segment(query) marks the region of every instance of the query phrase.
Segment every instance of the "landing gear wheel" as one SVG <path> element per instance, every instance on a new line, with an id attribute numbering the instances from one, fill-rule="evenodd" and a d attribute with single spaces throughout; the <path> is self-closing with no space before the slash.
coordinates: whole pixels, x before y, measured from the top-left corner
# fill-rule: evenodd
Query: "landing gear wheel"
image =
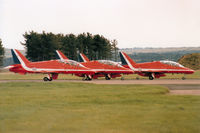
<path id="1" fill-rule="evenodd" d="M 48 77 L 44 77 L 43 79 L 45 82 L 48 81 L 52 81 L 52 78 L 49 79 Z"/>
<path id="2" fill-rule="evenodd" d="M 89 81 L 93 80 L 91 78 L 87 78 L 88 82 Z"/>
<path id="3" fill-rule="evenodd" d="M 153 80 L 154 78 L 151 76 L 149 76 L 149 80 Z"/>
<path id="4" fill-rule="evenodd" d="M 44 77 L 43 79 L 44 81 L 48 81 L 50 80 L 46 77 Z"/>
<path id="5" fill-rule="evenodd" d="M 183 77 L 182 76 L 182 80 L 185 80 L 187 78 Z"/>
<path id="6" fill-rule="evenodd" d="M 105 78 L 106 80 L 110 80 L 111 78 L 107 76 Z"/>
<path id="7" fill-rule="evenodd" d="M 47 80 L 52 81 L 52 77 L 49 79 Z"/>
<path id="8" fill-rule="evenodd" d="M 82 79 L 85 81 L 91 81 L 93 79 L 91 77 L 87 75 L 88 76 L 84 76 L 86 77 Z"/>

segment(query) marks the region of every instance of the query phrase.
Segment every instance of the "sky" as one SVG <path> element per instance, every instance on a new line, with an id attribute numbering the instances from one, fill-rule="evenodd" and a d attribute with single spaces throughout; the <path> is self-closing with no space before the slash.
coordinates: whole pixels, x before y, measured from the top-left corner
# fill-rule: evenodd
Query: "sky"
<path id="1" fill-rule="evenodd" d="M 118 42 L 118 47 L 121 48 L 146 47 L 200 47 L 200 0 L 0 0 L 0 37 L 5 48 L 9 48 L 24 49 L 20 42 L 24 42 L 23 34 L 32 30 L 39 33 L 43 31 L 57 33 L 69 34 L 72 33 L 76 35 L 85 32 L 102 35 L 110 40 L 116 39 Z"/>

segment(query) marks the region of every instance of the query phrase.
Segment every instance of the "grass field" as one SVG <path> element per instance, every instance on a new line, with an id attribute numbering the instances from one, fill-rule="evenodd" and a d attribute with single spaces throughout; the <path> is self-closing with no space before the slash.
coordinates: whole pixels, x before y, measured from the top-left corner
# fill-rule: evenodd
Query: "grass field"
<path id="1" fill-rule="evenodd" d="M 155 85 L 100 85 L 81 83 L 58 83 L 54 82 L 40 83 L 33 83 L 29 82 L 23 83 L 10 83 L 0 83 L 0 133 L 65 133 L 63 132 L 72 133 L 196 133 L 200 132 L 200 96 L 182 96 L 168 95 L 168 90 L 166 87 Z"/>
<path id="2" fill-rule="evenodd" d="M 42 81 L 43 77 L 48 76 L 45 74 L 29 74 L 23 75 L 17 74 L 10 72 L 1 72 L 0 75 L 0 80 L 11 80 L 18 79 L 16 80 L 32 79 L 41 79 Z M 73 75 L 67 74 L 69 75 L 65 74 L 59 74 L 58 80 L 60 79 L 64 79 L 71 80 L 76 79 L 80 80 L 83 78 L 79 77 Z M 148 79 L 148 77 L 143 77 L 136 74 L 131 74 L 129 75 L 125 75 L 123 76 L 125 80 L 137 79 L 136 78 L 138 77 L 140 79 Z M 171 75 L 173 74 L 167 74 L 167 76 L 166 77 L 162 77 L 159 79 L 181 79 L 184 75 L 182 74 L 177 74 Z M 190 74 L 186 75 L 185 74 L 186 79 L 200 79 L 200 70 L 198 72 L 197 70 L 194 74 Z M 121 77 L 119 78 L 115 78 L 117 79 L 121 79 Z M 104 78 L 98 78 L 101 79 L 106 79 Z"/>

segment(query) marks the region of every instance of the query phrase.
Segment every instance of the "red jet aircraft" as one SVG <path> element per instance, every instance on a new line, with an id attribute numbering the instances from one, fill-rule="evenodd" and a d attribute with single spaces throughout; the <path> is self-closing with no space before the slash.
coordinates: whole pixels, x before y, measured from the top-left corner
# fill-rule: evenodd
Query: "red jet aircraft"
<path id="1" fill-rule="evenodd" d="M 165 73 L 174 73 L 178 74 L 181 73 L 186 74 L 190 74 L 194 73 L 194 70 L 192 70 L 181 65 L 181 64 L 171 61 L 158 61 L 142 63 L 135 63 L 126 53 L 122 52 L 120 52 L 120 57 L 122 62 L 122 66 L 132 69 L 134 72 L 141 76 L 145 76 L 149 77 L 150 80 L 153 80 L 155 78 L 159 78 L 163 76 L 166 76 Z"/>
<path id="2" fill-rule="evenodd" d="M 133 74 L 133 71 L 129 69 L 125 68 L 119 64 L 112 61 L 103 60 L 101 61 L 89 61 L 89 60 L 86 56 L 82 54 L 84 57 L 84 62 L 81 62 L 82 65 L 86 67 L 91 69 L 96 72 L 96 73 L 85 78 L 85 80 L 91 80 L 92 78 L 97 79 L 99 77 L 105 77 L 106 80 L 110 80 L 112 78 L 120 77 L 122 73 L 123 74 Z M 56 52 L 58 56 L 61 60 L 67 61 L 69 60 L 62 52 L 57 50 Z M 84 77 L 80 74 L 74 74 L 77 76 Z"/>
<path id="3" fill-rule="evenodd" d="M 52 60 L 48 61 L 32 62 L 28 61 L 25 56 L 24 56 L 17 50 L 13 50 L 13 49 L 11 50 L 15 64 L 7 67 L 9 70 L 9 71 L 21 74 L 32 73 L 39 73 L 48 74 L 48 77 L 44 77 L 43 80 L 46 81 L 50 81 L 54 80 L 58 78 L 58 74 L 62 73 L 63 74 L 74 74 L 91 75 L 95 73 L 95 72 L 85 67 L 79 63 L 78 62 L 70 61 L 63 62 L 62 60 Z"/>

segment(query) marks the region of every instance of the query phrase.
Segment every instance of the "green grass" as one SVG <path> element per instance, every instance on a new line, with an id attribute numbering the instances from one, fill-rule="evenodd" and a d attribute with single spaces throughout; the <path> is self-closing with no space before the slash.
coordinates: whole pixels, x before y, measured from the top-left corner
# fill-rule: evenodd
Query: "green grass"
<path id="1" fill-rule="evenodd" d="M 154 85 L 100 85 L 81 83 L 58 83 L 54 82 L 40 83 L 12 83 L 0 83 L 0 133 L 65 133 L 63 132 L 72 133 L 195 133 L 200 132 L 200 96 L 182 96 L 168 95 L 168 89 L 162 86 Z"/>
<path id="2" fill-rule="evenodd" d="M 1 73 L 0 74 L 0 80 L 14 80 L 18 79 L 16 80 L 32 79 L 37 79 L 42 80 L 43 78 L 44 77 L 48 75 L 46 74 L 29 74 L 23 75 L 17 74 L 10 72 L 3 72 Z M 69 74 L 59 74 L 58 80 L 63 79 L 71 80 L 76 79 L 80 80 L 83 78 L 79 77 Z M 167 74 L 167 76 L 166 77 L 162 77 L 159 79 L 181 79 L 184 75 L 182 74 L 177 74 L 171 75 L 173 74 Z M 139 79 L 148 79 L 148 77 L 143 77 L 136 74 L 132 74 L 128 75 L 124 75 L 125 80 L 137 79 L 135 78 L 139 77 Z M 200 72 L 199 70 L 197 71 L 193 74 L 189 74 L 185 75 L 186 78 L 187 79 L 200 79 Z M 103 76 L 102 78 L 98 78 L 101 79 L 105 79 Z M 121 77 L 117 78 L 115 79 L 121 79 Z"/>

